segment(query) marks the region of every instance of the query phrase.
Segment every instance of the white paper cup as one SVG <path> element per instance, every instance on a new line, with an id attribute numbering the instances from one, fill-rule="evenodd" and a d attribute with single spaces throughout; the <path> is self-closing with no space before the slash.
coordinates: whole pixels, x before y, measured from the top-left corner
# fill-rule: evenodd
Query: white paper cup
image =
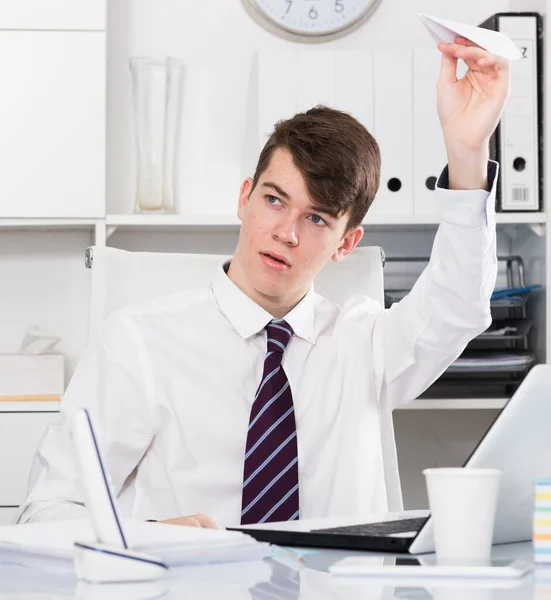
<path id="1" fill-rule="evenodd" d="M 429 503 L 432 518 L 435 547 L 438 564 L 488 564 L 491 556 L 493 531 L 501 471 L 497 469 L 459 468 L 432 468 L 423 470 L 426 479 Z"/>

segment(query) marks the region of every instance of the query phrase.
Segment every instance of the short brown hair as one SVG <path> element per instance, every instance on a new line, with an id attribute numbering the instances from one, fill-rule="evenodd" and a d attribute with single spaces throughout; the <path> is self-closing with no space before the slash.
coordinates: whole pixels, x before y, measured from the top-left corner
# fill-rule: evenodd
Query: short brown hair
<path id="1" fill-rule="evenodd" d="M 317 106 L 307 111 L 297 114 L 290 119 L 279 121 L 261 153 L 255 170 L 253 188 L 257 185 L 261 175 L 268 167 L 273 154 L 277 148 L 284 148 L 290 151 L 294 163 L 304 178 L 309 193 L 315 205 L 321 210 L 336 218 L 350 212 L 346 229 L 351 229 L 361 223 L 374 199 L 379 186 L 381 158 L 377 142 L 364 126 L 347 113 L 324 106 Z"/>

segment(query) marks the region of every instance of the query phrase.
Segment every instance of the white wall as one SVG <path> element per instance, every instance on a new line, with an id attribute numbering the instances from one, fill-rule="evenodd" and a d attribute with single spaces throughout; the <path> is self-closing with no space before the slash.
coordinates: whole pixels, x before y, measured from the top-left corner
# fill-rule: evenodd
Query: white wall
<path id="1" fill-rule="evenodd" d="M 520 11 L 524 12 L 533 11 L 538 12 L 545 13 L 545 0 L 510 0 L 510 11 Z"/>

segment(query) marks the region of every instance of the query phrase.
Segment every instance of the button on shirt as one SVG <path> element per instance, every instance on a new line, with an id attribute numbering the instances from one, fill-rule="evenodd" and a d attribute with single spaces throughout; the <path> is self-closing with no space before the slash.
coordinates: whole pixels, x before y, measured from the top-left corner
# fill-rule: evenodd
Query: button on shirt
<path id="1" fill-rule="evenodd" d="M 36 457 L 31 476 L 30 494 L 18 513 L 20 522 L 82 517 L 85 510 L 77 479 L 68 429 L 68 409 L 87 406 L 100 432 L 100 442 L 123 515 L 139 519 L 166 519 L 202 512 L 211 515 L 219 526 L 239 525 L 244 458 L 250 410 L 261 377 L 266 349 L 266 325 L 273 317 L 236 287 L 221 266 L 204 298 L 190 305 L 178 293 L 118 312 L 107 320 L 86 351 L 62 400 L 60 423 L 50 427 Z M 409 294 L 388 310 L 364 296 L 354 296 L 338 307 L 311 290 L 284 318 L 295 331 L 282 360 L 293 393 L 297 431 L 299 467 L 300 517 L 356 516 L 387 511 L 379 424 L 381 413 L 412 401 L 425 390 L 463 350 L 468 341 L 490 326 L 490 297 L 494 288 L 497 268 L 495 240 L 494 201 L 497 164 L 489 163 L 488 178 L 492 191 L 447 191 L 447 170 L 441 176 L 436 193 L 440 222 L 430 262 Z"/>

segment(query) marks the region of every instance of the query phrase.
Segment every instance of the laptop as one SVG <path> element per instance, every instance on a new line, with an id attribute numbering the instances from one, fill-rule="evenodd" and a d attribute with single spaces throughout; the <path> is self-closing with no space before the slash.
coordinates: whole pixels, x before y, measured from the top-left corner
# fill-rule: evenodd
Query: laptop
<path id="1" fill-rule="evenodd" d="M 551 365 L 537 365 L 528 374 L 463 466 L 467 468 L 496 468 L 502 471 L 497 505 L 493 540 L 494 544 L 528 541 L 532 536 L 533 497 L 535 480 L 551 476 Z M 434 546 L 430 513 L 425 512 L 425 516 L 410 517 L 406 515 L 402 518 L 375 523 L 346 524 L 339 527 L 321 527 L 319 522 L 310 527 L 307 522 L 270 523 L 237 527 L 231 529 L 245 532 L 259 540 L 281 545 L 418 554 L 434 552 Z"/>

